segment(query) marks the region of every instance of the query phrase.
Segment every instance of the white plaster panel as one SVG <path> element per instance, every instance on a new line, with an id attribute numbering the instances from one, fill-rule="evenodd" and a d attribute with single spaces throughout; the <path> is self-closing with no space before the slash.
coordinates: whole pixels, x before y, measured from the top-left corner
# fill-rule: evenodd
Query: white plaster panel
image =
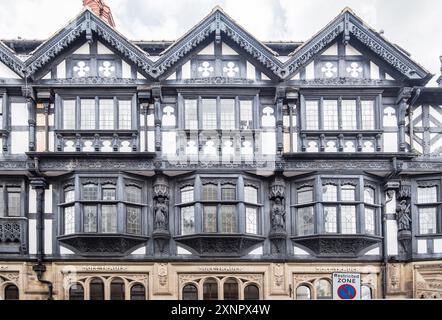
<path id="1" fill-rule="evenodd" d="M 22 78 L 18 75 L 2 62 L 0 62 L 0 78 L 15 79 L 20 79 Z"/>
<path id="2" fill-rule="evenodd" d="M 306 69 L 306 79 L 308 80 L 315 79 L 314 64 L 314 62 L 312 62 L 308 64 L 305 69 Z"/>
<path id="3" fill-rule="evenodd" d="M 145 255 L 146 253 L 146 247 L 144 246 L 132 252 L 131 255 Z"/>
<path id="4" fill-rule="evenodd" d="M 47 219 L 46 218 L 44 227 L 45 229 L 45 237 L 44 235 L 45 251 L 44 249 L 45 254 L 52 254 L 52 236 L 53 232 L 52 227 L 52 220 Z"/>
<path id="5" fill-rule="evenodd" d="M 198 55 L 214 55 L 215 53 L 214 47 L 214 43 L 212 41 L 212 43 L 205 47 L 205 48 L 198 52 Z"/>
<path id="6" fill-rule="evenodd" d="M 146 79 L 141 73 L 137 72 L 137 79 L 145 80 Z"/>
<path id="7" fill-rule="evenodd" d="M 57 67 L 57 78 L 60 79 L 65 79 L 66 77 L 66 62 L 64 59 Z"/>
<path id="8" fill-rule="evenodd" d="M 28 120 L 29 120 L 27 104 L 25 103 L 11 103 L 11 126 L 27 126 L 29 125 Z"/>
<path id="9" fill-rule="evenodd" d="M 148 151 L 146 150 L 145 149 L 145 131 L 143 130 L 141 131 L 140 132 L 140 149 L 143 151 Z"/>
<path id="10" fill-rule="evenodd" d="M 37 252 L 37 236 L 36 223 L 36 219 L 29 219 L 29 232 L 28 230 L 29 236 L 29 253 L 32 254 L 36 254 Z"/>
<path id="11" fill-rule="evenodd" d="M 87 43 L 85 43 L 79 48 L 73 53 L 75 54 L 90 54 L 90 47 L 89 43 L 85 42 Z"/>
<path id="12" fill-rule="evenodd" d="M 191 65 L 190 61 L 187 61 L 182 67 L 182 79 L 190 79 L 191 75 Z"/>
<path id="13" fill-rule="evenodd" d="M 396 255 L 398 254 L 398 250 L 397 231 L 397 222 L 393 220 L 388 220 L 386 224 L 387 228 L 387 252 L 389 256 Z"/>
<path id="14" fill-rule="evenodd" d="M 28 204 L 29 209 L 29 213 L 36 213 L 36 191 L 32 188 L 30 188 L 29 193 L 28 201 L 29 205 Z"/>
<path id="15" fill-rule="evenodd" d="M 168 80 L 176 80 L 176 72 L 174 72 L 174 73 L 170 75 L 167 79 Z"/>
<path id="16" fill-rule="evenodd" d="M 296 246 L 294 246 L 294 255 L 311 255 L 308 252 Z"/>
<path id="17" fill-rule="evenodd" d="M 177 246 L 177 254 L 180 255 L 191 255 L 193 254 L 189 251 L 180 246 Z"/>
<path id="18" fill-rule="evenodd" d="M 11 153 L 14 154 L 24 154 L 24 153 L 29 151 L 29 139 L 28 132 L 12 132 L 11 135 Z"/>
<path id="19" fill-rule="evenodd" d="M 351 55 L 349 56 L 358 55 L 362 55 L 361 52 L 360 52 L 352 46 L 351 45 L 347 45 L 346 48 L 346 55 Z"/>
<path id="20" fill-rule="evenodd" d="M 60 246 L 60 254 L 63 255 L 74 255 L 74 252 L 62 246 Z"/>
<path id="21" fill-rule="evenodd" d="M 248 255 L 263 255 L 263 247 L 261 246 L 257 248 L 256 248 L 248 253 L 250 254 Z"/>
<path id="22" fill-rule="evenodd" d="M 370 250 L 364 255 L 369 256 L 376 256 L 380 255 L 380 248 L 378 247 L 376 248 L 375 248 L 371 250 Z"/>
<path id="23" fill-rule="evenodd" d="M 48 150 L 52 152 L 54 152 L 55 134 L 53 131 L 50 131 L 49 134 L 49 143 Z"/>
<path id="24" fill-rule="evenodd" d="M 128 63 L 123 60 L 122 63 L 122 77 L 125 79 L 131 79 L 132 77 L 131 67 Z"/>
<path id="25" fill-rule="evenodd" d="M 396 192 L 394 191 L 392 191 L 392 200 L 387 203 L 386 204 L 386 213 L 388 214 L 392 214 L 396 213 Z"/>
<path id="26" fill-rule="evenodd" d="M 113 54 L 113 51 L 107 48 L 103 43 L 99 42 L 98 41 L 97 48 L 97 53 L 100 54 Z"/>
<path id="27" fill-rule="evenodd" d="M 47 190 L 45 190 L 45 205 L 44 212 L 47 213 L 52 213 L 53 209 L 53 201 L 52 203 L 53 195 L 53 186 L 51 185 L 50 184 Z"/>
<path id="28" fill-rule="evenodd" d="M 229 46 L 227 44 L 223 43 L 222 44 L 222 55 L 238 55 L 238 52 L 237 52 Z"/>
<path id="29" fill-rule="evenodd" d="M 268 78 L 264 73 L 261 73 L 261 79 L 264 80 L 270 80 L 269 76 Z"/>
<path id="30" fill-rule="evenodd" d="M 385 75 L 386 80 L 394 80 L 394 78 L 387 73 Z"/>
<path id="31" fill-rule="evenodd" d="M 380 74 L 379 67 L 375 64 L 372 62 L 370 62 L 370 78 L 373 79 L 377 80 L 380 79 Z"/>
<path id="32" fill-rule="evenodd" d="M 300 80 L 300 73 L 298 73 L 294 75 L 291 79 L 292 80 Z"/>
<path id="33" fill-rule="evenodd" d="M 254 65 L 247 61 L 247 67 L 246 65 L 247 71 L 247 79 L 254 80 L 256 79 L 256 70 L 254 66 Z"/>
<path id="34" fill-rule="evenodd" d="M 397 133 L 393 133 L 385 133 L 384 136 L 384 152 L 398 152 L 398 137 Z"/>
<path id="35" fill-rule="evenodd" d="M 46 80 L 51 79 L 51 72 L 49 72 L 41 79 Z"/>
<path id="36" fill-rule="evenodd" d="M 325 50 L 322 54 L 323 55 L 338 55 L 338 47 L 337 43 L 334 43 L 334 44 Z"/>

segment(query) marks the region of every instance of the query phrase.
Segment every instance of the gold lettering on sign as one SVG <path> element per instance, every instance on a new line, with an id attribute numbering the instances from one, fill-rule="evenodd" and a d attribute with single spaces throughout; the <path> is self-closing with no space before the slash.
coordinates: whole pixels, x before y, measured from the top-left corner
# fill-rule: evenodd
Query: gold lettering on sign
<path id="1" fill-rule="evenodd" d="M 103 272 L 112 271 L 126 271 L 128 268 L 124 266 L 85 266 L 81 267 L 82 272 L 83 271 L 90 271 L 88 272 L 95 271 Z"/>
<path id="2" fill-rule="evenodd" d="M 239 272 L 243 270 L 243 268 L 242 267 L 232 266 L 202 266 L 198 268 L 200 269 L 199 270 L 203 272 Z"/>
<path id="3" fill-rule="evenodd" d="M 360 272 L 360 268 L 354 267 L 316 267 L 315 269 L 316 271 L 325 272 Z"/>

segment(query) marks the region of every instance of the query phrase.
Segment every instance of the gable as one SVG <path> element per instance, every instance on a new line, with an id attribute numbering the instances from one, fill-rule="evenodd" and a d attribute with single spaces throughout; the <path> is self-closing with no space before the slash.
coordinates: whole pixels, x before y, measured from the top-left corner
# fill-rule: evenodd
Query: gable
<path id="1" fill-rule="evenodd" d="M 377 59 L 377 64 L 382 63 L 385 70 L 387 66 L 396 73 L 395 78 L 401 77 L 409 81 L 413 81 L 423 84 L 427 83 L 432 76 L 429 72 L 415 62 L 406 54 L 396 46 L 390 43 L 379 34 L 370 28 L 349 9 L 345 9 L 342 13 L 312 38 L 294 51 L 291 55 L 291 57 L 285 64 L 288 79 L 293 78 L 296 74 L 300 73 L 326 49 L 332 52 L 333 48 L 332 44 L 341 42 L 352 45 L 348 51 L 348 56 L 358 56 L 363 51 L 359 48 L 364 47 L 364 54 Z M 389 74 L 388 79 L 393 78 Z"/>
<path id="2" fill-rule="evenodd" d="M 391 74 L 397 73 L 392 67 L 387 65 L 371 54 L 367 54 L 367 49 L 353 46 L 352 43 L 344 43 L 338 40 L 333 43 L 324 49 L 313 58 L 311 62 L 290 78 L 290 80 L 330 80 L 328 83 L 333 79 L 340 79 L 341 83 L 345 79 L 353 83 L 359 82 L 368 84 L 380 81 L 394 81 L 395 79 Z M 367 82 L 367 80 L 372 80 L 372 82 Z"/>
<path id="3" fill-rule="evenodd" d="M 22 79 L 23 74 L 22 72 L 24 64 L 20 59 L 16 57 L 12 51 L 2 42 L 0 40 L 0 78 L 13 79 Z"/>

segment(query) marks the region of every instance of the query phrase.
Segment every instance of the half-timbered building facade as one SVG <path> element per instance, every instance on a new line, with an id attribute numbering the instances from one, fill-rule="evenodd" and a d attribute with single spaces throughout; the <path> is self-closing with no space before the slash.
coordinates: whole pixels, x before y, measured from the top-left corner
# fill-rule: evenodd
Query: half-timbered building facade
<path id="1" fill-rule="evenodd" d="M 100 1 L 86 1 L 83 11 L 47 41 L 7 40 L 0 42 L 0 299 L 118 300 L 173 299 L 331 299 L 331 273 L 336 272 L 361 272 L 363 298 L 442 298 L 442 88 L 426 86 L 433 75 L 413 60 L 405 50 L 387 40 L 348 8 L 306 42 L 260 42 L 218 7 L 177 41 L 130 41 L 117 31 L 109 8 Z"/>

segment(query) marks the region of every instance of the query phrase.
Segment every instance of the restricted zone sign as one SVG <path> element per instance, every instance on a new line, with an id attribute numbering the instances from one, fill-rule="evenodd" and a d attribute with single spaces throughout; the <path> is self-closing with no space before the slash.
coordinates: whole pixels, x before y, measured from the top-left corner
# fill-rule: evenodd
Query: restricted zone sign
<path id="1" fill-rule="evenodd" d="M 361 288 L 360 274 L 356 273 L 333 273 L 333 300 L 360 300 L 361 298 L 360 292 Z"/>

